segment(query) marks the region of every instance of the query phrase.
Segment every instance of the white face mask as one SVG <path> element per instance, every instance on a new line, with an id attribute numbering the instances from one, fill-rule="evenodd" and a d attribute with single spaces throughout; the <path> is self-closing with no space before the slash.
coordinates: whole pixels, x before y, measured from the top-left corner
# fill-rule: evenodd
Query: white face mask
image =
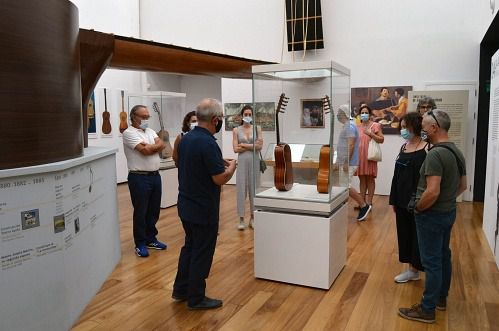
<path id="1" fill-rule="evenodd" d="M 247 117 L 243 117 L 243 121 L 248 124 L 250 124 L 252 121 L 252 117 L 246 116 Z"/>
<path id="2" fill-rule="evenodd" d="M 148 128 L 149 126 L 149 120 L 146 120 L 142 119 L 140 124 L 139 127 L 144 130 Z"/>
<path id="3" fill-rule="evenodd" d="M 196 122 L 192 123 L 190 123 L 190 130 L 192 130 L 199 124 Z"/>

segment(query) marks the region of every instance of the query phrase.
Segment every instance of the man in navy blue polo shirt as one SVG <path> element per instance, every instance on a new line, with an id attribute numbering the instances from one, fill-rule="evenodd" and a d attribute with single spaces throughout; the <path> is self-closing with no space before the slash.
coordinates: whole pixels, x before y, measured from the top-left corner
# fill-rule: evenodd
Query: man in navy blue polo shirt
<path id="1" fill-rule="evenodd" d="M 177 275 L 174 283 L 172 298 L 178 301 L 187 301 L 188 309 L 209 309 L 223 306 L 222 300 L 212 299 L 205 296 L 206 278 L 208 277 L 212 262 L 218 234 L 220 197 L 221 186 L 228 182 L 235 172 L 236 166 L 236 160 L 225 161 L 213 135 L 220 131 L 223 121 L 223 111 L 221 103 L 214 99 L 203 99 L 195 110 L 198 121 L 198 126 L 185 135 L 179 144 L 178 161 L 178 169 L 179 191 L 177 208 L 185 233 L 185 243 L 180 252 Z"/>

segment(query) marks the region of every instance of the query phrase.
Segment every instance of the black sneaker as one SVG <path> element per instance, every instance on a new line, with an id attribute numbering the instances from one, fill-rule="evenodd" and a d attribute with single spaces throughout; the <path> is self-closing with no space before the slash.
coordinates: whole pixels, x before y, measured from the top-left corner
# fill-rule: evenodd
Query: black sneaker
<path id="1" fill-rule="evenodd" d="M 420 322 L 429 323 L 434 323 L 435 321 L 435 311 L 427 312 L 423 311 L 421 304 L 416 304 L 409 308 L 399 308 L 399 315 L 404 318 L 411 320 L 420 321 Z"/>
<path id="2" fill-rule="evenodd" d="M 446 310 L 447 302 L 447 298 L 445 297 L 440 297 L 438 301 L 437 300 L 436 308 L 437 310 L 444 311 Z"/>
<path id="3" fill-rule="evenodd" d="M 218 308 L 222 306 L 223 305 L 223 301 L 222 300 L 207 298 L 209 297 L 204 297 L 204 299 L 200 302 L 196 304 L 192 305 L 188 304 L 188 308 L 191 310 L 204 310 Z"/>
<path id="4" fill-rule="evenodd" d="M 371 206 L 368 204 L 366 204 L 366 206 L 360 208 L 359 213 L 357 219 L 359 221 L 363 221 L 368 215 L 371 209 Z"/>

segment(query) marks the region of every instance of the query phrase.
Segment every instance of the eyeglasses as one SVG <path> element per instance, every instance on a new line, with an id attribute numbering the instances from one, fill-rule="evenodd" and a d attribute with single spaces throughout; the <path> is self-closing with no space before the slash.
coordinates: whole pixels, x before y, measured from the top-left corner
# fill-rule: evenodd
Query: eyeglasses
<path id="1" fill-rule="evenodd" d="M 421 109 L 429 109 L 433 108 L 429 105 L 423 105 L 418 107 Z"/>
<path id="2" fill-rule="evenodd" d="M 433 110 L 428 111 L 426 114 L 432 116 L 432 117 L 435 121 L 438 127 L 440 127 L 439 123 L 433 112 Z"/>

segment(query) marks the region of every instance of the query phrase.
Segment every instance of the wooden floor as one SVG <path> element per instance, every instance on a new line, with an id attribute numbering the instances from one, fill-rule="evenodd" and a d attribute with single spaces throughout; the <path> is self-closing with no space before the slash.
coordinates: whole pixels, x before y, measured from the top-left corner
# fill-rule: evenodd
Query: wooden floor
<path id="1" fill-rule="evenodd" d="M 183 303 L 174 303 L 171 298 L 172 285 L 176 272 L 179 251 L 183 243 L 183 233 L 175 207 L 162 210 L 158 224 L 160 240 L 168 243 L 168 251 L 152 251 L 150 258 L 138 258 L 133 254 L 131 206 L 127 185 L 118 185 L 122 248 L 122 258 L 118 266 L 82 314 L 73 330 L 316 330 L 499 330 L 499 273 L 481 229 L 483 204 L 459 203 L 457 220 L 452 233 L 453 277 L 447 312 L 437 311 L 437 323 L 432 325 L 404 320 L 397 315 L 397 307 L 409 306 L 419 300 L 424 284 L 423 280 L 404 284 L 395 284 L 392 278 L 403 269 L 398 260 L 394 215 L 387 203 L 387 197 L 375 197 L 373 212 L 364 223 L 355 222 L 353 207 L 349 211 L 347 264 L 329 291 L 257 279 L 253 275 L 253 230 L 240 231 L 236 230 L 236 195 L 234 186 L 225 186 L 222 195 L 220 235 L 210 276 L 207 282 L 207 295 L 224 300 L 224 307 L 209 311 L 188 311 Z"/>

